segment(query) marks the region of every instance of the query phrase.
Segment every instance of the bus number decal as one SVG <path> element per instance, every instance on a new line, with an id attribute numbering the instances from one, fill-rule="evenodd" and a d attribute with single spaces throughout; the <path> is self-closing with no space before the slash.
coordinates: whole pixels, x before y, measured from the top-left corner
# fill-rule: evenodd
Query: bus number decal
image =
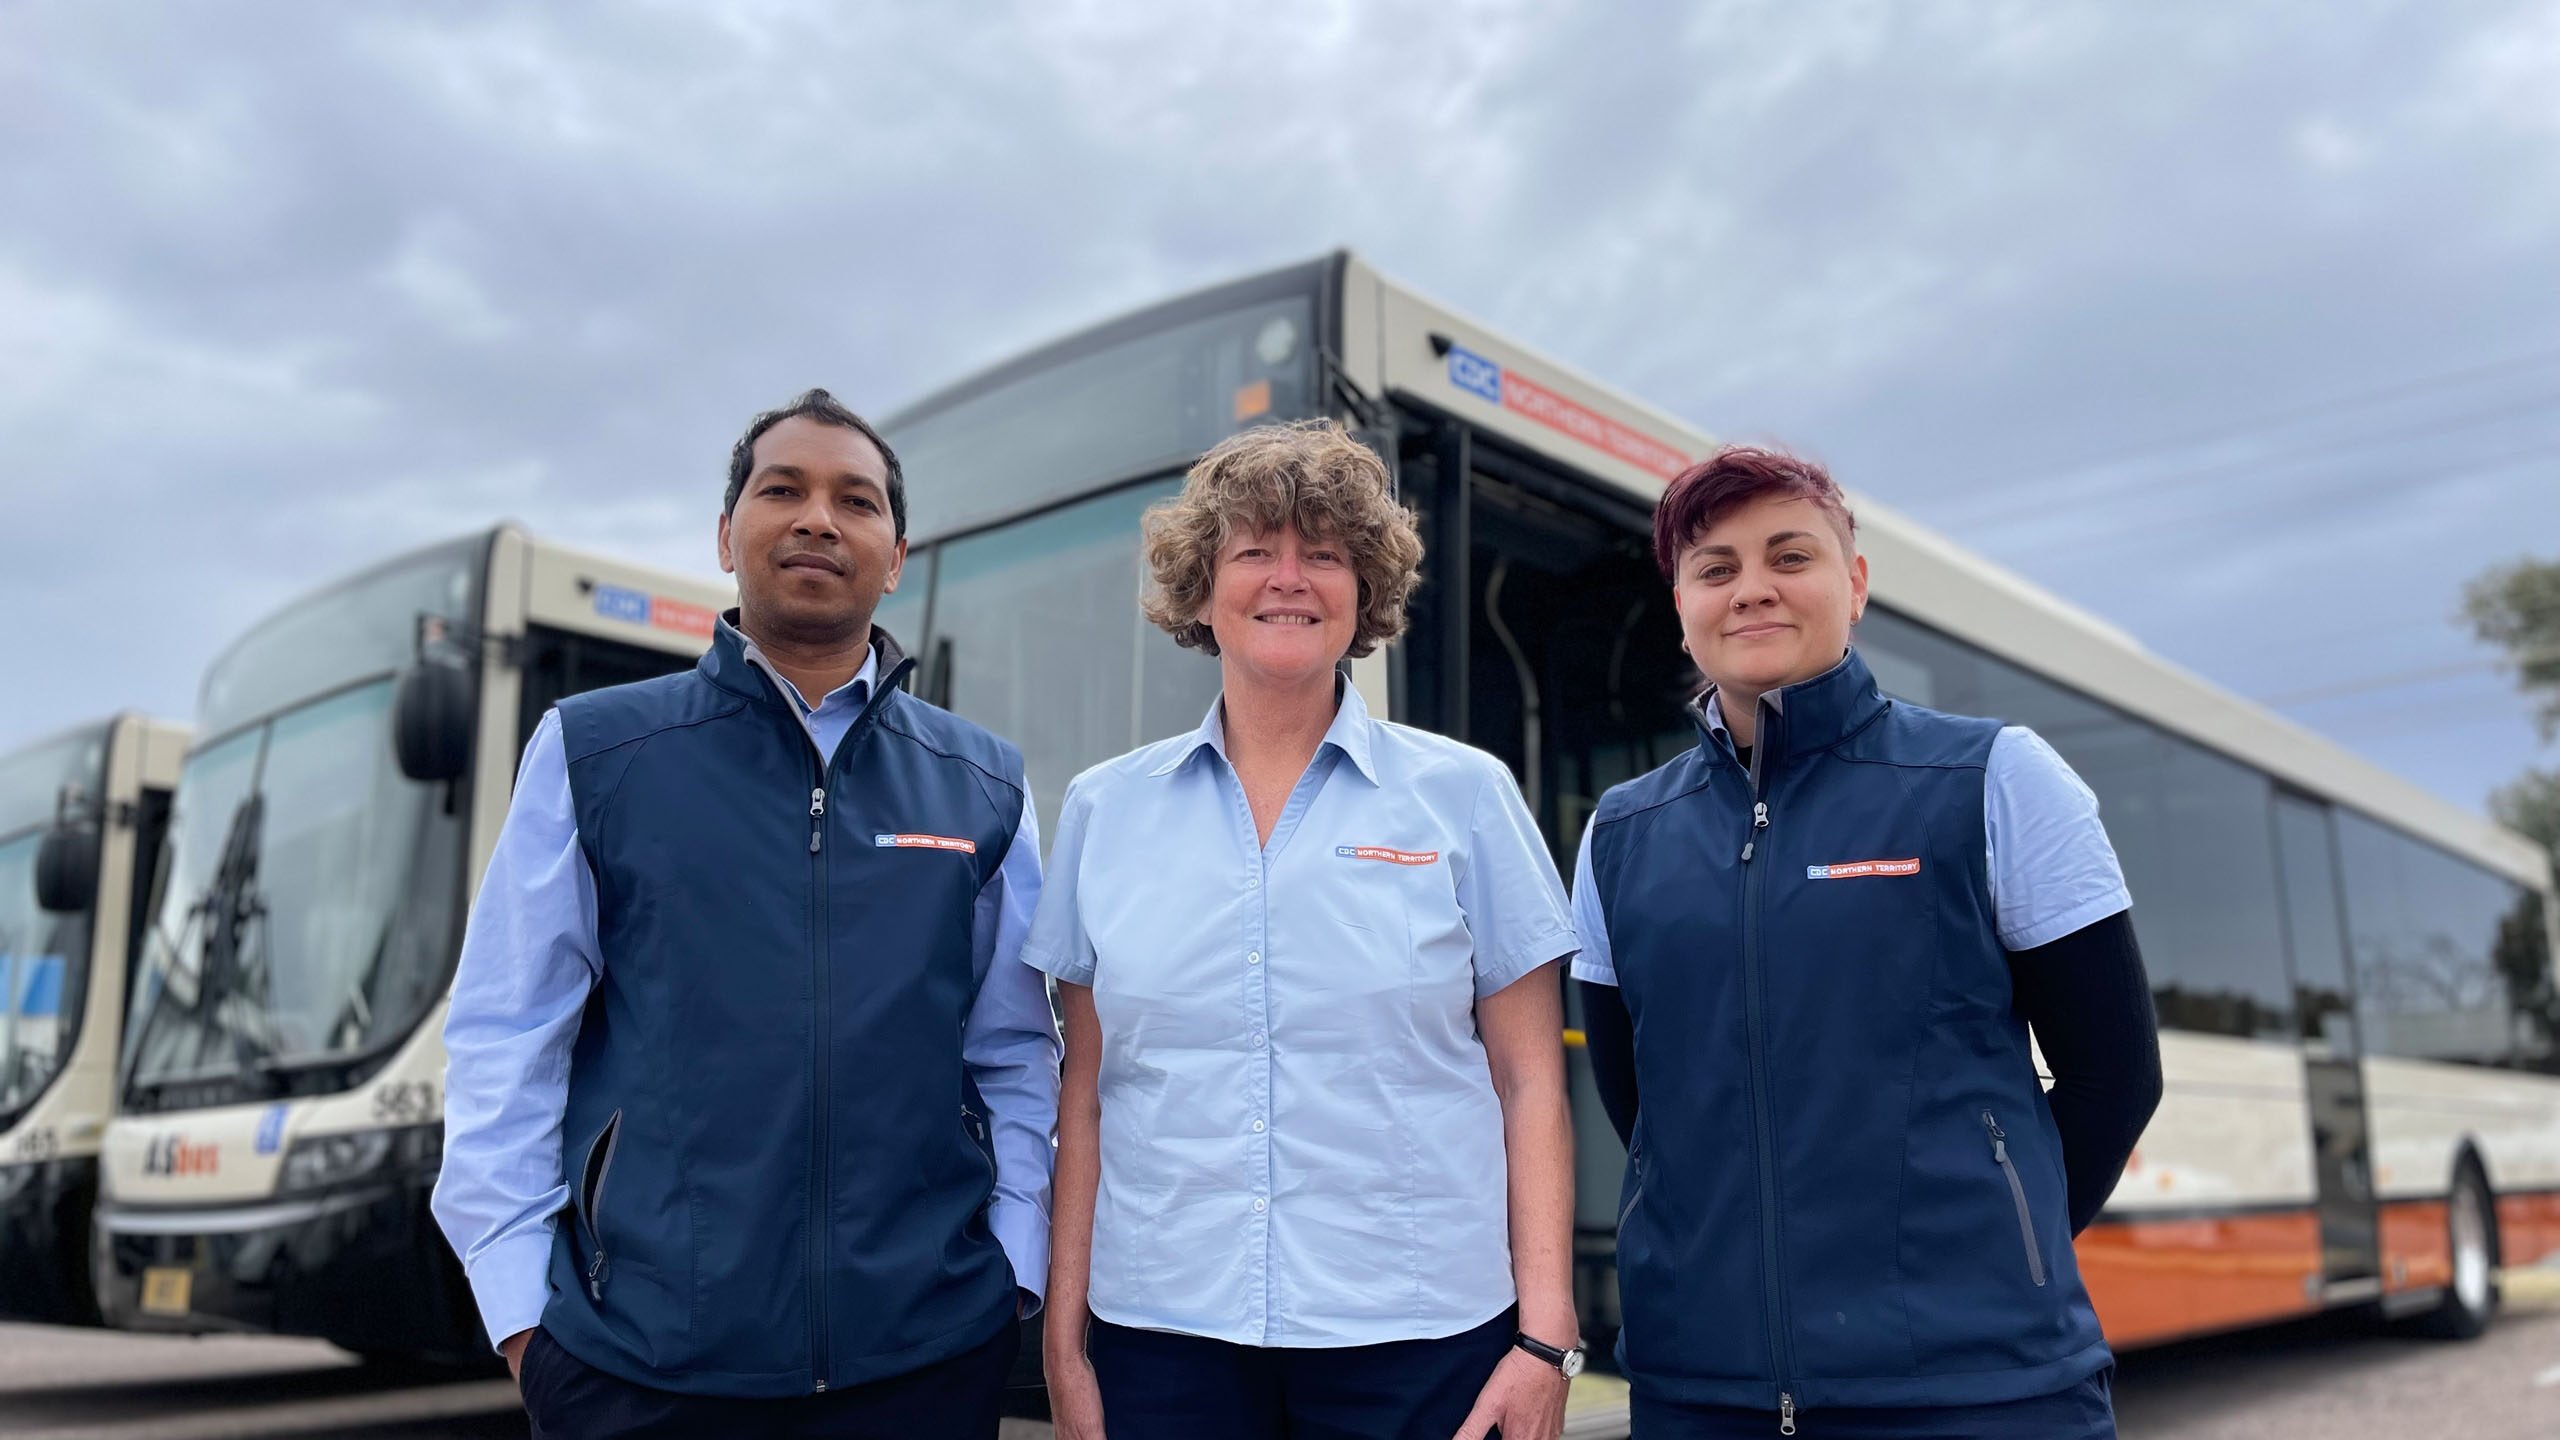
<path id="1" fill-rule="evenodd" d="M 19 1136 L 14 1147 L 14 1158 L 21 1161 L 34 1162 L 50 1161 L 60 1155 L 59 1135 L 51 1126 L 36 1126 L 28 1129 Z"/>
<path id="2" fill-rule="evenodd" d="M 392 1123 L 426 1123 L 440 1118 L 440 1101 L 434 1083 L 424 1081 L 389 1082 L 377 1088 L 373 1094 L 372 1113 L 377 1121 Z"/>

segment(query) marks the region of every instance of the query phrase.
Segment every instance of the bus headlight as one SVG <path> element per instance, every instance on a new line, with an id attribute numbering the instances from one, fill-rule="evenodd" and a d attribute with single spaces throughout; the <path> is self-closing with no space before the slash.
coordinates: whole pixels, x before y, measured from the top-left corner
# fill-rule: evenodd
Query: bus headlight
<path id="1" fill-rule="evenodd" d="M 323 1189 L 369 1178 L 391 1167 L 403 1173 L 436 1171 L 440 1166 L 444 1126 L 438 1123 L 309 1137 L 295 1142 L 286 1153 L 278 1184 L 278 1193 Z"/>
<path id="2" fill-rule="evenodd" d="M 279 1192 L 319 1189 L 365 1178 L 380 1170 L 392 1150 L 393 1135 L 389 1130 L 366 1130 L 297 1140 L 287 1153 L 278 1185 Z"/>

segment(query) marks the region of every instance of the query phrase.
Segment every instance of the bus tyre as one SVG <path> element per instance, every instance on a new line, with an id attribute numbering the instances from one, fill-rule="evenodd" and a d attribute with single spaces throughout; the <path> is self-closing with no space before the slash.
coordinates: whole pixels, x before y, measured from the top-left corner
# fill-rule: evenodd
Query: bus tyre
<path id="1" fill-rule="evenodd" d="M 2417 1322 L 2420 1332 L 2444 1339 L 2469 1340 L 2482 1335 L 2494 1316 L 2500 1299 L 2496 1280 L 2497 1240 L 2490 1191 L 2476 1161 L 2466 1158 L 2458 1167 L 2446 1210 L 2451 1272 L 2440 1307 Z"/>

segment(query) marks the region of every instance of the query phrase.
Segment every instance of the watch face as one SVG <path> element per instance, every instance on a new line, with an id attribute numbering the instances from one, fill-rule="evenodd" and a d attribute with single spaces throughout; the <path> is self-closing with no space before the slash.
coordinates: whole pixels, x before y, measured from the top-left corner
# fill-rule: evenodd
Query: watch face
<path id="1" fill-rule="evenodd" d="M 1571 1379 L 1583 1372 L 1585 1360 L 1585 1351 L 1578 1346 L 1566 1352 L 1560 1368 L 1566 1378 Z"/>

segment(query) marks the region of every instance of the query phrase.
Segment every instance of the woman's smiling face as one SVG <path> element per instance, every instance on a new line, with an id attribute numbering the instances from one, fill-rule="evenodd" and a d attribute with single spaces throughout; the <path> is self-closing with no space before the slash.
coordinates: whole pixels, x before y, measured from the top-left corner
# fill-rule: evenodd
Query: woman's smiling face
<path id="1" fill-rule="evenodd" d="M 1674 599 L 1687 649 L 1703 675 L 1718 687 L 1750 698 L 1818 676 L 1839 662 L 1866 601 L 1867 569 L 1829 513 L 1813 499 L 1769 494 L 1739 505 L 1717 518 L 1681 551 L 1674 579 Z"/>
<path id="2" fill-rule="evenodd" d="M 1200 619 L 1212 629 L 1222 660 L 1242 667 L 1261 679 L 1286 685 L 1332 669 L 1348 651 L 1356 634 L 1360 584 L 1346 548 L 1329 538 L 1304 538 L 1293 525 L 1270 531 L 1232 534 L 1219 550 L 1208 603 Z"/>

